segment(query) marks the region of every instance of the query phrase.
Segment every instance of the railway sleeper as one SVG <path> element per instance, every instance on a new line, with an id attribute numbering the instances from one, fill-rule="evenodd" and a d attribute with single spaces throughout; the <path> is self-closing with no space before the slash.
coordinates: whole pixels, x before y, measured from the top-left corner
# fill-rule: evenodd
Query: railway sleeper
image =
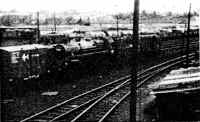
<path id="1" fill-rule="evenodd" d="M 56 109 L 55 112 L 62 113 L 64 113 L 68 111 L 69 110 L 71 109 Z"/>
<path id="2" fill-rule="evenodd" d="M 47 120 L 41 119 L 36 119 L 34 120 L 29 121 L 31 122 L 49 122 Z"/>
<path id="3" fill-rule="evenodd" d="M 40 119 L 45 120 L 50 120 L 54 118 L 53 116 L 47 115 L 41 115 L 43 116 L 38 116 L 40 117 L 32 120 Z"/>

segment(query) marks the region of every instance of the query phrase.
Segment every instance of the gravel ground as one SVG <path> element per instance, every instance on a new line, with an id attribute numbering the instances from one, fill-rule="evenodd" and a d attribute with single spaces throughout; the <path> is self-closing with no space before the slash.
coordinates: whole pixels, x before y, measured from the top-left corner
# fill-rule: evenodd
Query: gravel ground
<path id="1" fill-rule="evenodd" d="M 167 73 L 168 71 L 165 72 L 159 76 L 152 79 L 146 84 L 142 87 L 143 88 L 138 89 L 137 109 L 137 113 L 136 118 L 138 122 L 154 122 L 156 117 L 156 113 L 155 115 L 156 109 L 152 109 L 151 105 L 155 104 L 153 102 L 153 101 L 155 98 L 156 97 L 148 93 L 152 92 L 151 91 L 151 89 L 147 86 L 150 85 L 154 82 L 156 82 L 163 78 Z M 107 121 L 112 122 L 129 122 L 130 108 L 130 97 L 129 97 L 120 104 L 116 110 L 114 110 L 110 117 L 107 118 Z"/>
<path id="2" fill-rule="evenodd" d="M 86 66 L 79 66 L 75 65 L 76 72 L 72 72 L 70 75 L 70 81 L 67 79 L 62 80 L 62 82 L 57 83 L 53 86 L 43 85 L 38 88 L 39 87 L 27 87 L 28 90 L 25 91 L 23 97 L 12 97 L 8 103 L 4 104 L 3 105 L 4 109 L 4 113 L 3 118 L 6 121 L 17 121 L 22 119 L 33 114 L 43 110 L 56 104 L 72 97 L 79 94 L 109 82 L 114 80 L 122 76 L 126 75 L 130 73 L 130 67 L 126 62 L 125 64 L 113 63 L 113 61 L 109 61 L 104 59 L 105 60 L 100 60 L 95 63 L 99 65 L 93 65 L 91 69 Z M 119 111 L 120 115 L 114 118 L 115 122 L 120 121 L 128 121 L 129 117 L 129 105 L 125 100 L 125 103 L 121 105 Z M 140 58 L 139 61 L 141 63 L 138 68 L 143 69 L 156 64 L 161 61 L 161 59 L 154 57 L 148 57 L 147 59 L 143 58 Z M 57 95 L 53 96 L 45 96 L 40 94 L 46 91 L 57 91 L 58 93 Z M 52 79 L 47 80 L 52 82 Z"/>

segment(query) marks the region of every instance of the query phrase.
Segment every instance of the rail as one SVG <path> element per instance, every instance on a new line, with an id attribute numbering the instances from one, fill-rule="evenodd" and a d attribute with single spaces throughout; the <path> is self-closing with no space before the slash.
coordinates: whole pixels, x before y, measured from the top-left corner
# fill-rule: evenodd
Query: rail
<path id="1" fill-rule="evenodd" d="M 77 115 L 76 116 L 76 117 L 72 119 L 73 121 L 74 122 L 79 119 L 92 108 L 98 103 L 105 98 L 115 91 L 121 88 L 125 84 L 129 83 L 131 75 L 127 75 L 125 76 L 120 78 L 107 84 L 101 86 L 94 89 L 88 91 L 84 93 L 62 102 L 45 110 L 35 114 L 20 121 L 22 122 L 35 121 L 55 121 L 68 115 L 79 110 L 83 109 L 83 111 Z M 151 67 L 138 73 L 138 80 L 142 82 L 138 83 L 137 87 L 140 87 L 145 83 L 151 78 L 157 74 L 171 67 L 181 63 L 185 61 L 186 56 L 185 55 L 167 61 L 157 65 Z M 104 120 L 121 102 L 129 96 L 130 92 L 129 89 L 126 94 L 120 99 L 118 101 L 106 114 L 100 119 L 99 120 L 100 122 Z M 70 104 L 75 104 L 73 103 L 78 103 L 80 104 L 75 107 L 69 107 Z M 189 58 L 193 58 L 195 54 L 191 53 L 189 56 L 191 57 Z"/>

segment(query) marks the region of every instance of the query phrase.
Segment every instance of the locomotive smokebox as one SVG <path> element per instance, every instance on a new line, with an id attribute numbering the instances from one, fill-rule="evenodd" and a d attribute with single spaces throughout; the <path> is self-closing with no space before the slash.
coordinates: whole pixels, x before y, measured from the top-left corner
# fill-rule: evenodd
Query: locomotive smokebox
<path id="1" fill-rule="evenodd" d="M 57 45 L 55 46 L 54 47 L 54 55 L 57 60 L 65 60 L 65 48 L 61 45 Z"/>

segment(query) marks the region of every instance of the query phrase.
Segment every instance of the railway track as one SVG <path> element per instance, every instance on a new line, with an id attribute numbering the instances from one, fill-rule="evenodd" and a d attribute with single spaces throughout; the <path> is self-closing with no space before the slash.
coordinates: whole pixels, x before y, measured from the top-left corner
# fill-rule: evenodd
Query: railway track
<path id="1" fill-rule="evenodd" d="M 85 120 L 86 121 L 92 120 L 101 122 L 105 120 L 116 107 L 124 100 L 129 97 L 130 93 L 130 85 L 131 75 L 128 75 L 109 83 L 81 94 L 63 102 L 49 108 L 36 114 L 21 120 L 21 122 L 42 122 L 63 121 L 69 121 L 73 122 Z M 137 87 L 141 87 L 144 84 L 151 78 L 161 72 L 185 61 L 185 56 L 180 56 L 182 57 L 175 58 L 160 64 L 154 66 L 142 71 L 138 73 L 138 81 Z M 194 54 L 190 54 L 190 59 L 194 57 Z"/>

